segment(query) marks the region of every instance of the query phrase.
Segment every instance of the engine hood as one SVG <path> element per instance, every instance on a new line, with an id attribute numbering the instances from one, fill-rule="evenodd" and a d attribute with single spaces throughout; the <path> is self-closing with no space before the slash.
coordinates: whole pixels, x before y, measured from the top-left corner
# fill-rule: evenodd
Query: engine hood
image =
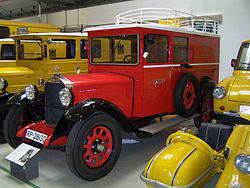
<path id="1" fill-rule="evenodd" d="M 25 87 L 30 84 L 35 84 L 35 72 L 30 69 L 26 67 L 0 67 L 0 78 L 2 78 L 6 80 L 8 84 L 7 89 L 6 87 L 7 92 L 14 93 L 20 92 L 20 91 L 24 90 Z"/>
<path id="2" fill-rule="evenodd" d="M 129 117 L 132 111 L 134 92 L 134 79 L 128 76 L 112 73 L 90 73 L 92 74 L 78 75 L 73 75 L 65 76 L 71 83 L 73 87 L 74 101 L 74 105 L 85 100 L 94 99 L 102 99 L 114 104 L 120 109 Z"/>
<path id="3" fill-rule="evenodd" d="M 236 75 L 233 83 L 229 92 L 229 100 L 239 102 L 250 103 L 250 75 Z"/>

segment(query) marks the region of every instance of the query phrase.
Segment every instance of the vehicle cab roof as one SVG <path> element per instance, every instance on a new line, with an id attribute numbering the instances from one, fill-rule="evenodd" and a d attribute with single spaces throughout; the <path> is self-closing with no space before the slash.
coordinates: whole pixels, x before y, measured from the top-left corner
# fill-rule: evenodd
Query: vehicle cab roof
<path id="1" fill-rule="evenodd" d="M 1 40 L 0 38 L 0 42 L 13 42 L 15 41 L 11 38 L 2 38 Z"/>
<path id="2" fill-rule="evenodd" d="M 34 33 L 26 34 L 14 35 L 10 36 L 13 38 L 27 36 L 25 37 L 30 36 L 58 36 L 73 37 L 86 37 L 89 35 L 85 32 L 81 33 L 82 32 L 69 33 L 65 33 L 56 32 L 52 33 Z"/>
<path id="3" fill-rule="evenodd" d="M 201 31 L 189 29 L 190 28 L 180 28 L 172 26 L 161 24 L 157 24 L 157 23 L 155 24 L 124 24 L 112 25 L 98 26 L 85 29 L 84 28 L 84 32 L 98 31 L 103 30 L 111 30 L 118 29 L 133 28 L 152 29 L 169 31 L 185 33 L 190 34 L 192 34 L 206 36 L 220 37 L 219 35 L 211 33 L 206 33 Z"/>

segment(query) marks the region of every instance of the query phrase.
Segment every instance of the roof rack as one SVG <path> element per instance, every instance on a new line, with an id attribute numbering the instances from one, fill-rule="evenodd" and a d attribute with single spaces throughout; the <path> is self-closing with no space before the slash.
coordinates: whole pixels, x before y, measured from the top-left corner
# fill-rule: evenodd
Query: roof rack
<path id="1" fill-rule="evenodd" d="M 207 17 L 196 16 L 191 14 L 167 8 L 139 8 L 141 9 L 136 9 L 124 12 L 116 16 L 116 25 L 127 24 L 148 24 L 159 25 L 184 30 L 195 31 L 209 33 L 217 34 L 218 32 L 218 21 L 215 20 L 211 18 Z"/>

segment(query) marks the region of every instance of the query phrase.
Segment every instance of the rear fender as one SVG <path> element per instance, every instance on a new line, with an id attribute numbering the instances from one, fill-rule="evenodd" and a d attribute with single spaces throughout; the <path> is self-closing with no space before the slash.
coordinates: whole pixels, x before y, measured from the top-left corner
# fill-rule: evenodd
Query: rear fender
<path id="1" fill-rule="evenodd" d="M 155 184 L 164 184 L 164 186 L 158 186 L 161 187 L 195 187 L 200 187 L 206 183 L 216 172 L 215 166 L 213 161 L 215 154 L 211 147 L 196 136 L 179 131 L 169 136 L 167 140 L 167 146 L 157 153 L 149 162 L 142 176 L 146 183 L 151 185 Z"/>
<path id="2" fill-rule="evenodd" d="M 102 99 L 98 99 L 94 98 L 95 99 L 88 99 L 77 104 L 77 105 L 70 108 L 65 112 L 65 117 L 70 120 L 74 122 L 81 120 L 83 120 L 87 118 L 92 114 L 97 111 L 103 111 L 108 113 L 114 117 L 118 123 L 120 123 L 125 130 L 130 131 L 133 129 L 129 121 L 122 111 L 115 105 L 113 104 L 108 101 Z"/>

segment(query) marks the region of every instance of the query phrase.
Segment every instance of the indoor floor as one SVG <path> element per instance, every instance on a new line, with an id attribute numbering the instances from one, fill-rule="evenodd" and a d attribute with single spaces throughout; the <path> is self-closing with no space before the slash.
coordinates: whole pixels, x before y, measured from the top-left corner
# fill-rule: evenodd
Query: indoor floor
<path id="1" fill-rule="evenodd" d="M 27 182 L 24 182 L 10 175 L 10 168 L 9 161 L 5 160 L 5 158 L 13 149 L 7 144 L 0 144 L 0 183 L 1 187 L 13 188 L 18 187 L 18 188 L 29 187 L 74 187 L 93 188 L 91 187 L 100 188 L 139 188 L 146 188 L 146 185 L 141 181 L 139 176 L 152 156 L 159 150 L 164 147 L 167 136 L 172 132 L 176 130 L 176 128 L 169 128 L 169 129 L 150 138 L 142 139 L 126 133 L 123 134 L 123 141 L 122 150 L 118 162 L 112 171 L 106 176 L 99 180 L 91 182 L 79 179 L 71 173 L 66 164 L 66 156 L 64 152 L 54 150 L 44 149 L 38 153 L 39 161 L 39 177 L 38 177 Z M 218 179 L 219 175 L 217 175 L 204 187 L 209 188 L 214 187 Z M 184 125 L 193 126 L 192 121 L 188 121 Z"/>

